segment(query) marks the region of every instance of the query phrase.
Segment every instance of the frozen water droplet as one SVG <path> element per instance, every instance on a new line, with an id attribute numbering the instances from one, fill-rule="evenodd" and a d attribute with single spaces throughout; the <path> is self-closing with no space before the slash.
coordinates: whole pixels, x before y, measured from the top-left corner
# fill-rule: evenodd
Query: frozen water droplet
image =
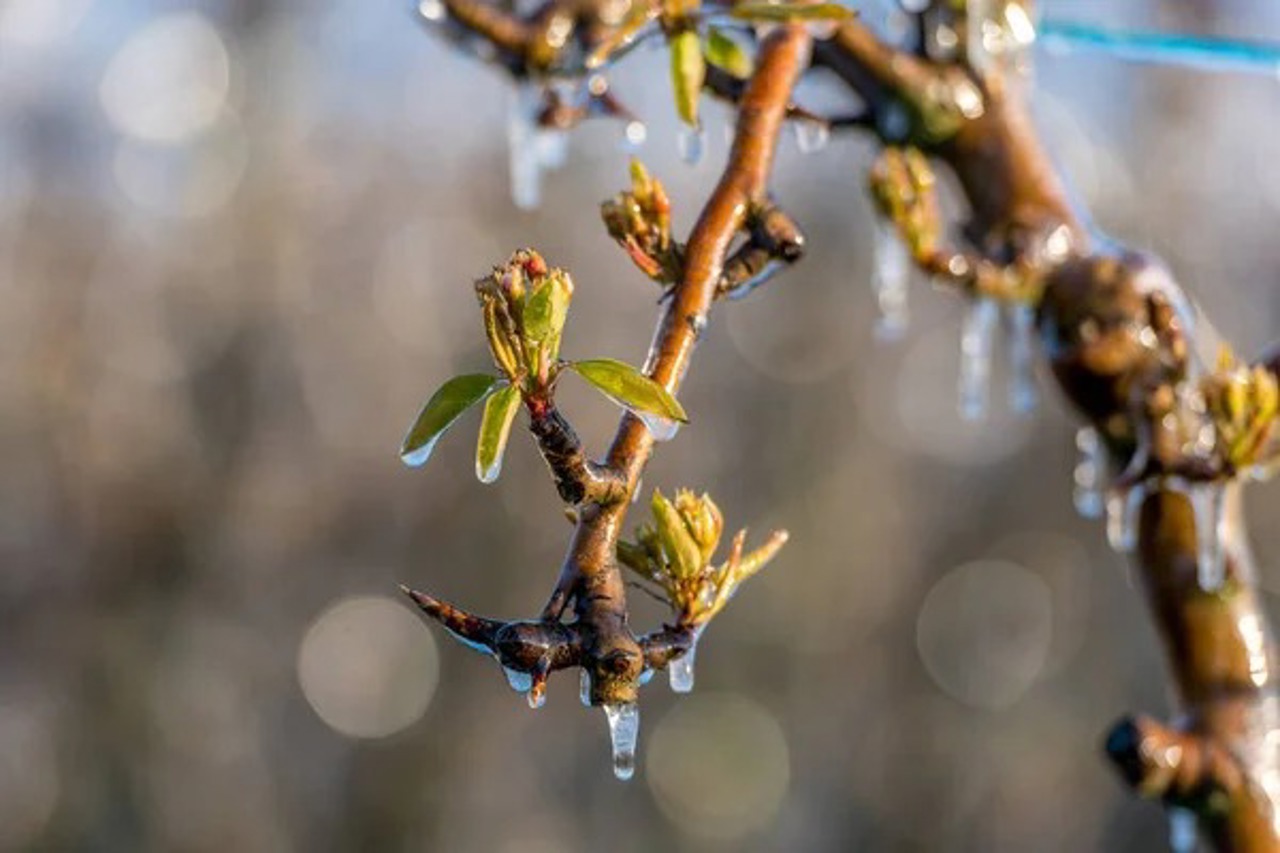
<path id="1" fill-rule="evenodd" d="M 1123 491 L 1115 491 L 1107 497 L 1107 535 L 1110 546 L 1119 553 L 1128 553 L 1133 551 L 1137 543 L 1139 513 L 1146 496 L 1145 486 L 1135 485 Z"/>
<path id="2" fill-rule="evenodd" d="M 633 412 L 645 425 L 655 440 L 659 442 L 671 441 L 678 433 L 680 424 L 676 421 L 655 414 L 633 410 Z"/>
<path id="3" fill-rule="evenodd" d="M 1198 845 L 1198 837 L 1195 813 L 1188 809 L 1172 807 L 1168 810 L 1169 830 L 1169 844 L 1171 853 L 1195 853 Z"/>
<path id="4" fill-rule="evenodd" d="M 800 120 L 795 122 L 793 126 L 797 146 L 801 153 L 817 153 L 826 147 L 830 138 L 830 126 L 824 122 Z"/>
<path id="5" fill-rule="evenodd" d="M 1008 313 L 1010 381 L 1008 392 L 1008 402 L 1013 411 L 1022 414 L 1033 413 L 1038 403 L 1038 390 L 1035 373 L 1035 341 L 1036 329 L 1035 307 L 1028 305 L 1019 304 L 1010 308 Z"/>
<path id="6" fill-rule="evenodd" d="M 568 132 L 559 129 L 539 128 L 536 135 L 538 156 L 539 161 L 543 169 L 550 170 L 559 170 L 567 161 L 569 136 Z"/>
<path id="7" fill-rule="evenodd" d="M 422 18 L 430 22 L 436 23 L 444 20 L 446 13 L 446 8 L 441 0 L 422 0 L 418 5 L 418 11 Z"/>
<path id="8" fill-rule="evenodd" d="M 1223 526 L 1225 511 L 1225 490 L 1221 484 L 1198 484 L 1188 489 L 1188 497 L 1192 505 L 1196 523 L 1198 583 L 1203 591 L 1212 593 L 1220 590 L 1225 578 L 1225 551 L 1223 545 Z"/>
<path id="9" fill-rule="evenodd" d="M 507 135 L 509 152 L 509 172 L 512 200 L 516 207 L 525 210 L 535 209 L 540 204 L 543 157 L 538 138 L 537 120 L 541 102 L 541 91 L 536 85 L 526 84 L 514 87 L 509 97 L 507 123 Z"/>
<path id="10" fill-rule="evenodd" d="M 707 133 L 704 126 L 692 127 L 688 125 L 682 125 L 678 134 L 677 142 L 681 158 L 689 165 L 697 165 L 701 160 L 705 151 Z"/>
<path id="11" fill-rule="evenodd" d="M 908 291 L 911 273 L 911 261 L 909 251 L 898 235 L 892 224 L 878 217 L 875 224 L 874 249 L 874 268 L 872 278 L 872 285 L 877 307 L 876 334 L 883 340 L 899 339 L 906 331 L 909 319 L 908 308 Z"/>
<path id="12" fill-rule="evenodd" d="M 431 455 L 440 436 L 438 435 L 425 444 L 415 450 L 403 453 L 401 455 L 402 462 L 406 465 L 412 467 L 419 467 L 425 464 Z"/>
<path id="13" fill-rule="evenodd" d="M 1106 502 L 1103 481 L 1105 469 L 1105 451 L 1098 431 L 1092 427 L 1083 427 L 1076 433 L 1076 445 L 1079 455 L 1078 461 L 1074 471 L 1074 485 L 1073 500 L 1077 513 L 1086 518 L 1099 518 L 1103 514 Z"/>
<path id="14" fill-rule="evenodd" d="M 691 693 L 694 687 L 695 676 L 696 646 L 697 642 L 696 637 L 688 651 L 679 657 L 671 661 L 668 666 L 669 682 L 672 691 L 676 693 Z"/>
<path id="15" fill-rule="evenodd" d="M 521 693 L 527 693 L 531 688 L 533 684 L 533 678 L 531 674 L 518 671 L 504 666 L 503 669 L 508 683 L 512 690 Z"/>
<path id="16" fill-rule="evenodd" d="M 641 686 L 646 686 L 652 679 L 654 674 L 654 670 L 647 668 L 642 671 L 637 683 Z"/>
<path id="17" fill-rule="evenodd" d="M 611 737 L 614 775 L 621 780 L 629 780 L 634 775 L 635 765 L 635 753 L 639 730 L 639 715 L 638 706 L 634 703 L 603 705 L 607 719 Z"/>
<path id="18" fill-rule="evenodd" d="M 499 453 L 492 461 L 488 467 L 481 467 L 477 459 L 476 472 L 478 480 L 483 484 L 487 485 L 496 482 L 499 478 L 502 469 L 503 459 L 503 454 Z"/>
<path id="19" fill-rule="evenodd" d="M 526 700 L 529 707 L 535 710 L 542 708 L 546 703 L 546 681 L 541 681 L 534 684 L 526 694 Z"/>
<path id="20" fill-rule="evenodd" d="M 580 701 L 584 707 L 591 707 L 591 682 L 590 675 L 587 669 L 584 668 L 580 670 Z"/>
<path id="21" fill-rule="evenodd" d="M 623 129 L 623 148 L 626 153 L 637 153 L 647 139 L 647 127 L 643 122 L 636 120 L 625 122 Z"/>
<path id="22" fill-rule="evenodd" d="M 993 345 L 999 317 L 999 305 L 995 300 L 977 296 L 970 305 L 965 320 L 962 334 L 959 385 L 959 409 L 961 416 L 967 420 L 981 420 L 987 412 L 989 400 Z"/>

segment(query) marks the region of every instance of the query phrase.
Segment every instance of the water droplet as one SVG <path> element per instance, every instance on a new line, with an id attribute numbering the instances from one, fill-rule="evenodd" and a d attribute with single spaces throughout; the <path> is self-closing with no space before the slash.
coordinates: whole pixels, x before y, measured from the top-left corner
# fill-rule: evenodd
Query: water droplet
<path id="1" fill-rule="evenodd" d="M 817 153 L 826 147 L 830 138 L 830 126 L 824 122 L 801 120 L 793 124 L 795 137 L 798 149 L 804 154 Z"/>
<path id="2" fill-rule="evenodd" d="M 632 411 L 645 425 L 655 440 L 659 442 L 665 442 L 674 439 L 678 432 L 680 426 L 679 422 L 652 413 Z"/>
<path id="3" fill-rule="evenodd" d="M 536 208 L 540 204 L 543 158 L 538 139 L 537 119 L 541 103 L 541 91 L 536 85 L 526 84 L 514 87 L 509 97 L 507 123 L 507 135 L 509 151 L 509 172 L 512 200 L 516 207 L 526 211 Z"/>
<path id="4" fill-rule="evenodd" d="M 584 707 L 591 707 L 591 682 L 590 675 L 587 669 L 584 668 L 580 670 L 580 701 Z"/>
<path id="5" fill-rule="evenodd" d="M 622 146 L 625 153 L 637 153 L 646 141 L 647 137 L 647 126 L 642 122 L 637 120 L 627 121 L 623 128 L 623 141 Z"/>
<path id="6" fill-rule="evenodd" d="M 1173 807 L 1168 809 L 1169 831 L 1169 844 L 1171 853 L 1195 853 L 1198 845 L 1198 838 L 1196 817 L 1194 812 L 1188 809 Z"/>
<path id="7" fill-rule="evenodd" d="M 1225 512 L 1225 488 L 1220 484 L 1196 484 L 1188 489 L 1188 497 L 1192 505 L 1196 523 L 1198 583 L 1203 591 L 1212 593 L 1220 590 L 1225 578 L 1225 550 L 1223 546 L 1223 527 Z"/>
<path id="8" fill-rule="evenodd" d="M 689 650 L 679 657 L 672 660 L 668 665 L 669 682 L 671 690 L 676 693 L 689 693 L 693 691 L 695 680 L 696 638 Z"/>
<path id="9" fill-rule="evenodd" d="M 1028 305 L 1019 304 L 1011 307 L 1008 312 L 1009 332 L 1009 353 L 1010 376 L 1008 392 L 1008 402 L 1013 411 L 1022 414 L 1028 414 L 1034 411 L 1038 403 L 1038 390 L 1035 373 L 1035 345 L 1036 325 L 1035 307 Z"/>
<path id="10" fill-rule="evenodd" d="M 1079 429 L 1076 435 L 1076 445 L 1079 456 L 1074 472 L 1074 483 L 1073 502 L 1078 513 L 1085 518 L 1098 518 L 1102 516 L 1106 503 L 1103 481 L 1105 469 L 1105 451 L 1099 433 L 1095 428 L 1087 426 Z"/>
<path id="11" fill-rule="evenodd" d="M 611 738 L 614 775 L 621 780 L 629 780 L 634 775 L 635 765 L 635 752 L 639 731 L 639 710 L 635 703 L 603 705 L 607 719 Z"/>
<path id="12" fill-rule="evenodd" d="M 1146 496 L 1145 486 L 1135 485 L 1123 491 L 1119 490 L 1112 492 L 1107 499 L 1107 535 L 1110 546 L 1118 553 L 1128 553 L 1133 551 L 1137 543 L 1139 513 Z"/>
<path id="13" fill-rule="evenodd" d="M 437 436 L 418 448 L 401 454 L 401 459 L 404 464 L 411 467 L 419 467 L 425 464 L 430 457 L 439 438 L 439 434 Z"/>
<path id="14" fill-rule="evenodd" d="M 518 671 L 504 666 L 503 669 L 508 683 L 512 690 L 521 693 L 527 693 L 533 685 L 533 677 L 531 674 Z"/>
<path id="15" fill-rule="evenodd" d="M 911 273 L 911 261 L 909 251 L 898 235 L 892 223 L 878 218 L 875 225 L 874 240 L 874 265 L 872 284 L 877 310 L 876 334 L 882 340 L 896 340 L 906 333 L 909 320 L 908 296 Z"/>
<path id="16" fill-rule="evenodd" d="M 682 125 L 678 133 L 677 142 L 680 155 L 683 161 L 690 165 L 697 165 L 701 160 L 705 150 L 707 138 L 707 132 L 704 126 L 692 127 L 688 125 Z"/>
<path id="17" fill-rule="evenodd" d="M 503 460 L 502 454 L 499 454 L 491 463 L 487 468 L 482 468 L 477 461 L 476 472 L 478 480 L 483 484 L 487 485 L 496 482 L 499 478 L 501 472 Z"/>
<path id="18" fill-rule="evenodd" d="M 430 22 L 437 23 L 444 20 L 446 13 L 446 8 L 441 0 L 421 0 L 418 6 L 418 11 L 422 18 Z"/>
<path id="19" fill-rule="evenodd" d="M 526 694 L 527 703 L 530 708 L 536 710 L 542 708 L 546 703 L 546 696 L 545 681 L 540 681 L 533 684 Z"/>
<path id="20" fill-rule="evenodd" d="M 965 320 L 962 334 L 959 385 L 959 410 L 962 417 L 970 421 L 980 420 L 986 416 L 989 399 L 993 344 L 999 316 L 999 304 L 991 299 L 977 296 L 970 305 Z"/>

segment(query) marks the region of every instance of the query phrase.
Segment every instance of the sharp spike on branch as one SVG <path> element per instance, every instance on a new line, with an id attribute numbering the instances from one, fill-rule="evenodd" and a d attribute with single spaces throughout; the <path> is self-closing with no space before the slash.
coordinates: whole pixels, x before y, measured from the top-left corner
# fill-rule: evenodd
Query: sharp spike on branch
<path id="1" fill-rule="evenodd" d="M 422 592 L 414 590 L 402 584 L 399 589 L 407 596 L 427 615 L 439 623 L 457 639 L 476 650 L 491 654 L 495 653 L 498 632 L 504 627 L 504 623 L 476 616 Z"/>

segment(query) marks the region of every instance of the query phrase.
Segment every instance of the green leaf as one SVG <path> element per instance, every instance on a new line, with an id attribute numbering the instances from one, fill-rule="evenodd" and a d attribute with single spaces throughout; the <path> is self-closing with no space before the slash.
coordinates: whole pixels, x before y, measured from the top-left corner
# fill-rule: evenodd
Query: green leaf
<path id="1" fill-rule="evenodd" d="M 548 343 L 547 360 L 552 361 L 558 356 L 559 340 L 565 324 L 574 286 L 567 275 L 555 269 L 549 273 L 527 297 L 523 314 L 525 333 L 528 339 L 538 345 Z"/>
<path id="2" fill-rule="evenodd" d="M 476 468 L 477 477 L 483 483 L 488 484 L 496 481 L 500 473 L 504 454 L 513 421 L 521 403 L 521 396 L 517 386 L 509 385 L 493 393 L 486 401 L 477 443 Z"/>
<path id="3" fill-rule="evenodd" d="M 677 112 L 682 120 L 690 125 L 696 126 L 698 122 L 698 103 L 705 76 L 705 64 L 698 35 L 695 30 L 682 30 L 670 38 L 672 82 Z"/>
<path id="4" fill-rule="evenodd" d="M 659 416 L 665 419 L 685 423 L 688 419 L 680 403 L 664 388 L 628 364 L 614 359 L 594 359 L 569 363 L 569 367 L 610 398 L 627 409 Z"/>
<path id="5" fill-rule="evenodd" d="M 425 405 L 404 439 L 401 449 L 401 457 L 405 464 L 415 467 L 422 465 L 428 460 L 436 442 L 455 420 L 469 408 L 489 396 L 498 386 L 501 381 L 499 377 L 486 374 L 470 374 L 454 377 L 440 387 Z"/>
<path id="6" fill-rule="evenodd" d="M 704 54 L 707 62 L 740 79 L 749 78 L 753 69 L 753 62 L 750 56 L 738 43 L 718 29 L 713 27 L 709 29 L 704 46 Z"/>
<path id="7" fill-rule="evenodd" d="M 740 20 L 774 22 L 803 21 L 830 21 L 837 22 L 852 19 L 855 15 L 851 9 L 836 3 L 785 3 L 749 2 L 736 5 L 730 10 L 731 16 Z"/>
<path id="8" fill-rule="evenodd" d="M 691 535 L 682 517 L 673 504 L 656 489 L 651 500 L 651 507 L 657 526 L 659 536 L 669 561 L 671 571 L 677 578 L 686 579 L 695 577 L 700 573 L 704 563 L 699 546 Z"/>

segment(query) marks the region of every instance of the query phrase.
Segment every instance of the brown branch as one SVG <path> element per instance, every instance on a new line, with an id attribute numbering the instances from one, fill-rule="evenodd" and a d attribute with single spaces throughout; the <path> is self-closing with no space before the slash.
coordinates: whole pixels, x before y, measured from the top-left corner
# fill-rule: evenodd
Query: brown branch
<path id="1" fill-rule="evenodd" d="M 531 406 L 529 427 L 549 468 L 561 499 L 573 507 L 584 502 L 612 503 L 626 498 L 625 485 L 619 475 L 610 468 L 589 459 L 575 431 L 554 405 L 547 404 L 537 407 Z"/>
<path id="2" fill-rule="evenodd" d="M 694 228 L 685 250 L 683 275 L 664 304 L 655 344 L 645 367 L 645 373 L 674 394 L 678 390 L 717 292 L 727 255 L 735 238 L 746 227 L 751 207 L 764 204 L 779 131 L 793 88 L 807 62 L 810 39 L 804 27 L 791 24 L 777 29 L 763 42 L 756 71 L 742 96 L 735 137 L 726 169 Z M 591 701 L 595 704 L 633 702 L 647 655 L 627 626 L 625 586 L 615 552 L 629 499 L 606 506 L 588 506 L 583 509 L 557 586 L 543 613 L 546 620 L 559 620 L 572 599 L 591 665 Z M 651 453 L 655 439 L 638 417 L 628 414 L 623 417 L 606 462 L 626 482 L 626 497 L 632 496 Z"/>

